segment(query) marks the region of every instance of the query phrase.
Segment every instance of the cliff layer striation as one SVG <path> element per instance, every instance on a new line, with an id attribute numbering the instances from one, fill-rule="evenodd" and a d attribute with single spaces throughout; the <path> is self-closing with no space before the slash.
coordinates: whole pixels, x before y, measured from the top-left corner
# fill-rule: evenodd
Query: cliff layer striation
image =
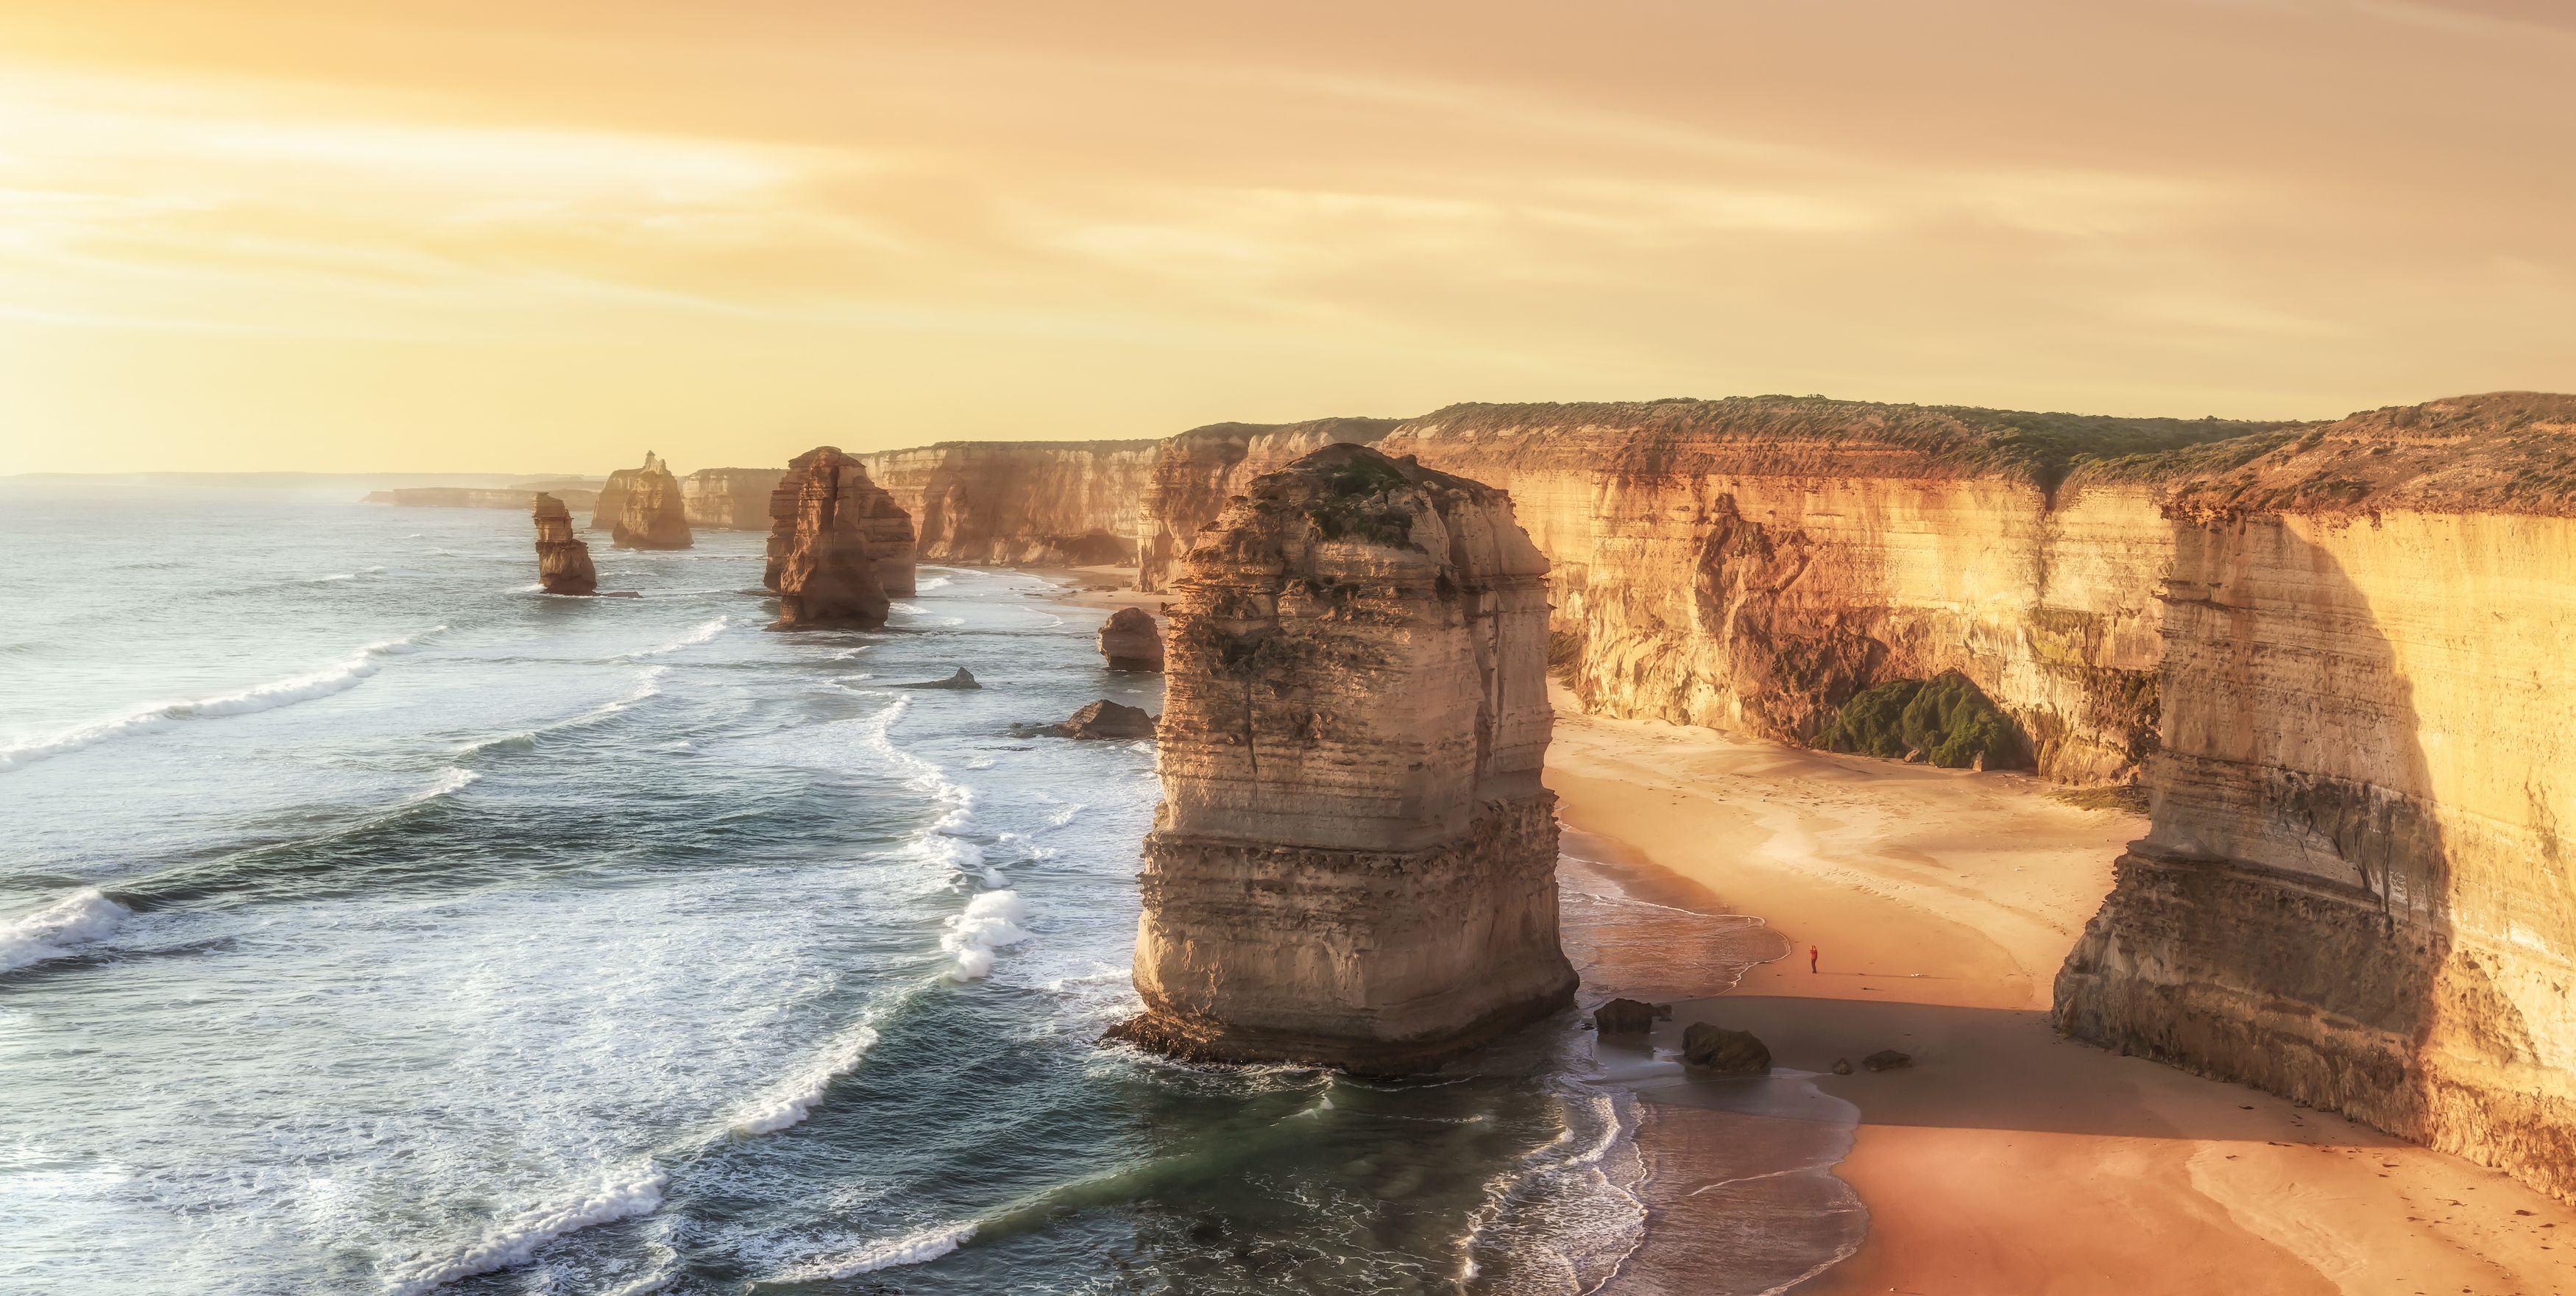
<path id="1" fill-rule="evenodd" d="M 1174 1054 L 1220 1061 L 1296 1060 L 1378 1072 L 1424 1067 L 1568 1004 L 1576 979 L 1558 946 L 1553 799 L 1538 780 L 1551 722 L 1545 683 L 1546 562 L 1513 519 L 1509 498 L 1490 488 L 1342 443 L 1257 480 L 1200 537 L 1175 581 L 1158 770 L 1165 798 L 1146 846 L 1135 982 L 1147 1010 L 1114 1034 Z"/>
<path id="2" fill-rule="evenodd" d="M 712 468 L 699 470 L 680 480 L 686 521 L 692 528 L 761 531 L 771 527 L 770 499 L 784 473 L 780 469 Z"/>
<path id="3" fill-rule="evenodd" d="M 953 442 L 865 455 L 868 472 L 915 521 L 921 557 L 929 560 L 967 564 L 1074 566 L 1133 562 L 1137 504 L 1152 460 L 1153 441 L 1078 442 Z"/>
<path id="4" fill-rule="evenodd" d="M 911 521 L 886 491 L 874 485 L 861 459 L 827 445 L 794 459 L 772 492 L 764 585 L 779 596 L 781 614 L 772 629 L 881 628 L 889 613 L 889 598 L 915 593 L 914 538 Z"/>
<path id="5" fill-rule="evenodd" d="M 589 595 L 596 592 L 597 576 L 586 543 L 575 536 L 571 514 L 565 503 L 551 494 L 538 493 L 533 496 L 533 516 L 540 582 L 546 593 L 562 595 Z"/>
<path id="6" fill-rule="evenodd" d="M 1253 479 L 1280 469 L 1329 444 L 1374 444 L 1397 426 L 1397 419 L 1332 418 L 1289 424 L 1219 423 L 1184 432 L 1154 444 L 1133 527 L 1140 590 L 1164 589 L 1175 576 L 1198 531 L 1214 522 Z"/>

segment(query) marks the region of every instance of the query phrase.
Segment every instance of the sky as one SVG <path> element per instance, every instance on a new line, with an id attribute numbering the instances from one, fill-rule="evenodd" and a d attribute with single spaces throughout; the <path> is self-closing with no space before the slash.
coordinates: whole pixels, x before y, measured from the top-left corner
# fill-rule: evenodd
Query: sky
<path id="1" fill-rule="evenodd" d="M 2486 390 L 2576 390 L 2576 12 L 2563 0 L 1731 0 L 906 3 L 614 0 L 0 0 L 0 470 L 604 471 L 657 450 L 679 467 L 773 464 L 822 442 L 860 450 L 948 440 L 1158 437 L 1210 421 L 1419 414 L 1452 402 L 1787 394 L 2129 414 L 2315 417 Z"/>

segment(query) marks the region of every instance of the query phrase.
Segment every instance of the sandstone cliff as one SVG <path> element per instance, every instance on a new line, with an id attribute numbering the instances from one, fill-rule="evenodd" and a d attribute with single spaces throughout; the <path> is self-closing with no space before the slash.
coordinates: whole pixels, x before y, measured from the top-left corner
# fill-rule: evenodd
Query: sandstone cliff
<path id="1" fill-rule="evenodd" d="M 875 486 L 860 459 L 826 445 L 794 459 L 772 492 L 764 585 L 780 597 L 780 616 L 773 629 L 882 627 L 889 613 L 889 597 L 914 593 L 914 538 L 911 521 L 885 491 Z"/>
<path id="2" fill-rule="evenodd" d="M 649 452 L 643 467 L 614 474 L 602 495 L 603 502 L 612 492 L 618 496 L 618 509 L 612 519 L 612 544 L 619 549 L 677 549 L 694 545 L 678 480 L 663 461 Z"/>
<path id="3" fill-rule="evenodd" d="M 2079 458 L 2237 438 L 2278 425 L 2109 418 L 1770 397 L 1624 404 L 1455 406 L 1401 425 L 1379 447 L 1509 491 L 1521 521 L 1554 566 L 1556 659 L 1587 711 L 1735 729 L 1810 744 L 1844 701 L 1871 685 L 1959 672 L 2012 717 L 2029 758 L 2049 776 L 2079 782 L 2127 780 L 2154 742 L 2161 605 L 2154 596 L 2173 542 L 2152 490 L 2135 481 L 2067 482 Z"/>
<path id="4" fill-rule="evenodd" d="M 533 519 L 536 533 L 535 542 L 541 584 L 546 592 L 561 595 L 589 595 L 596 592 L 597 576 L 586 543 L 574 536 L 572 517 L 565 503 L 549 493 L 536 493 L 533 498 Z"/>
<path id="5" fill-rule="evenodd" d="M 680 481 L 686 521 L 694 529 L 766 530 L 771 526 L 770 499 L 783 475 L 782 470 L 749 468 L 713 468 L 696 471 Z"/>
<path id="6" fill-rule="evenodd" d="M 2161 590 L 2163 748 L 2149 765 L 2153 826 L 2119 863 L 2117 883 L 2057 980 L 2057 1022 L 2070 1033 L 2282 1093 L 2485 1162 L 2574 1201 L 2576 1194 L 2576 800 L 2576 397 L 2502 394 L 2378 412 L 2264 438 L 2080 469 L 2074 485 L 2147 494 L 2160 510 L 2174 553 Z"/>
<path id="7" fill-rule="evenodd" d="M 1189 430 L 1154 445 L 1132 529 L 1140 590 L 1165 589 L 1199 530 L 1213 522 L 1253 479 L 1277 470 L 1328 444 L 1374 444 L 1397 425 L 1397 419 L 1331 418 L 1300 423 L 1269 425 L 1222 423 Z"/>
<path id="8" fill-rule="evenodd" d="M 954 442 L 864 455 L 870 476 L 914 519 L 921 557 L 932 561 L 1008 565 L 1090 565 L 1132 562 L 1137 504 L 1153 453 L 1153 441 L 1081 442 Z"/>
<path id="9" fill-rule="evenodd" d="M 1158 771 L 1166 796 L 1147 844 L 1135 982 L 1148 1010 L 1115 1033 L 1151 1047 L 1203 1059 L 1313 1061 L 1372 1072 L 1419 1068 L 1566 1005 L 1576 980 L 1558 945 L 1553 802 L 1538 780 L 1551 720 L 1545 689 L 1546 567 L 1498 491 L 1350 445 L 1334 445 L 1257 481 L 1203 533 L 1175 582 Z"/>

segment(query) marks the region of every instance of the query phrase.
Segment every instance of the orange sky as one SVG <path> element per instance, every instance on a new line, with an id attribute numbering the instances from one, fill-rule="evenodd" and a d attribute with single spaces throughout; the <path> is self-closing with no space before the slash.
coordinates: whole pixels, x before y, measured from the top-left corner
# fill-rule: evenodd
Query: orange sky
<path id="1" fill-rule="evenodd" d="M 0 469 L 605 470 L 656 448 L 682 469 L 951 438 L 1160 436 L 1208 420 L 1418 413 L 1451 401 L 1789 393 L 2131 413 L 2314 416 L 2485 389 L 2576 389 L 2576 9 L 2561 0 L 1597 0 L 1592 3 L 972 3 L 0 0 Z"/>

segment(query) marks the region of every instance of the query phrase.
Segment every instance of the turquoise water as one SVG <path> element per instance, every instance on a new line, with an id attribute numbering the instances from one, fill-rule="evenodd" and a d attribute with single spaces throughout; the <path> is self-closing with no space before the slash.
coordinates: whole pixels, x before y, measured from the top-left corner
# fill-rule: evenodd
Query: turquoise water
<path id="1" fill-rule="evenodd" d="M 519 512 L 364 507 L 335 492 L 0 484 L 0 551 L 11 559 L 0 637 L 0 1286 L 51 1293 L 1232 1292 L 1570 1291 L 1595 1287 L 1638 1236 L 1618 1098 L 1566 1079 L 1568 1030 L 1543 1030 L 1426 1082 L 1367 1084 L 1297 1069 L 1184 1068 L 1095 1042 L 1129 1010 L 1136 850 L 1155 805 L 1151 744 L 1013 739 L 1013 722 L 1057 720 L 1100 696 L 1159 710 L 1158 682 L 1105 673 L 1090 643 L 1100 615 L 1054 603 L 1054 586 L 1024 573 L 933 568 L 884 633 L 767 634 L 757 535 L 711 532 L 685 553 L 620 554 L 593 537 L 603 585 L 643 599 L 556 599 L 535 591 L 529 520 Z M 987 685 L 979 692 L 889 690 L 963 665 Z"/>

